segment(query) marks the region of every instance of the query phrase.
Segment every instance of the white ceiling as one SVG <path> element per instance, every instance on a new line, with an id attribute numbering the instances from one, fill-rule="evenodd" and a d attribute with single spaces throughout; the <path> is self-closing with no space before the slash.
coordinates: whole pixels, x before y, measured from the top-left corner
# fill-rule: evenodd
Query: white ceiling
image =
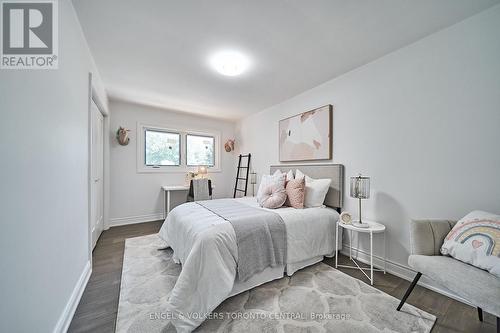
<path id="1" fill-rule="evenodd" d="M 262 110 L 413 42 L 496 4 L 498 0 L 263 0 L 72 0 L 110 98 L 215 117 L 237 119 Z M 235 77 L 222 76 L 209 67 L 208 60 L 211 54 L 222 49 L 238 50 L 248 55 L 252 62 L 251 68 L 241 76 Z"/>

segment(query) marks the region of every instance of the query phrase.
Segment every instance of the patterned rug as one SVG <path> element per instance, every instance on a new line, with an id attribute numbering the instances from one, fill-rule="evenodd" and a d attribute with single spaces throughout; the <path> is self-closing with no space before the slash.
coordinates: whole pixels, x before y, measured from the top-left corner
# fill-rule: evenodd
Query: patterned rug
<path id="1" fill-rule="evenodd" d="M 430 332 L 437 317 L 406 304 L 400 313 L 395 310 L 399 300 L 378 290 L 323 263 L 318 263 L 295 273 L 292 277 L 286 277 L 265 284 L 225 300 L 195 332 L 291 332 L 296 333 L 347 332 Z M 165 244 L 156 234 L 126 240 L 116 332 L 162 332 L 176 332 L 169 320 L 164 305 L 175 283 L 181 268 L 171 260 L 172 250 L 157 251 Z"/>

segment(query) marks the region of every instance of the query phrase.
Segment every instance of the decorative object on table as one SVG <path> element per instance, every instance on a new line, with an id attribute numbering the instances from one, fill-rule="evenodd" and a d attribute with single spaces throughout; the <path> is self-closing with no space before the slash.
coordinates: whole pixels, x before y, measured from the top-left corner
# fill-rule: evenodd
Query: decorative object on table
<path id="1" fill-rule="evenodd" d="M 332 105 L 327 105 L 322 107 L 306 112 L 284 119 L 279 122 L 279 147 L 280 161 L 328 160 L 332 158 Z"/>
<path id="2" fill-rule="evenodd" d="M 369 226 L 362 222 L 361 200 L 370 198 L 370 177 L 365 177 L 360 174 L 356 177 L 351 177 L 350 182 L 350 197 L 359 199 L 359 220 L 352 223 L 355 227 L 366 228 Z"/>
<path id="3" fill-rule="evenodd" d="M 255 186 L 257 182 L 257 178 L 256 174 L 257 175 L 255 171 L 251 171 L 253 172 L 250 172 L 250 183 L 252 186 L 252 193 L 255 197 Z"/>
<path id="4" fill-rule="evenodd" d="M 349 212 L 345 211 L 340 214 L 340 221 L 345 224 L 351 224 L 352 222 L 352 216 Z"/>
<path id="5" fill-rule="evenodd" d="M 202 180 L 208 172 L 208 170 L 206 166 L 200 166 L 199 165 L 197 174 L 201 176 L 200 177 Z"/>
<path id="6" fill-rule="evenodd" d="M 123 146 L 125 146 L 129 144 L 130 139 L 128 136 L 128 132 L 130 132 L 130 130 L 120 126 L 116 134 L 116 138 L 119 144 Z"/>
<path id="7" fill-rule="evenodd" d="M 226 152 L 230 152 L 234 150 L 234 146 L 235 140 L 233 139 L 228 139 L 225 144 L 224 147 Z"/>
<path id="8" fill-rule="evenodd" d="M 191 172 L 187 172 L 185 178 L 185 184 L 188 185 L 190 184 L 191 180 L 196 178 L 198 174 L 195 172 L 189 171 Z"/>

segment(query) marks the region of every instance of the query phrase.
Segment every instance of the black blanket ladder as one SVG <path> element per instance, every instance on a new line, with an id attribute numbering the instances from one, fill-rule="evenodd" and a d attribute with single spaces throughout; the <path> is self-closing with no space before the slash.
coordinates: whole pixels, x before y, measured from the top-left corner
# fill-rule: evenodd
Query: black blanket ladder
<path id="1" fill-rule="evenodd" d="M 246 155 L 239 154 L 239 159 L 236 178 L 234 191 L 233 198 L 237 198 L 236 197 L 237 192 L 242 192 L 244 197 L 245 196 L 247 195 L 247 191 L 248 181 L 250 162 L 251 158 L 251 154 L 250 153 Z M 237 186 L 240 184 L 239 181 L 244 181 L 244 189 Z M 246 166 L 242 166 L 242 159 L 246 159 Z M 242 175 L 241 170 L 243 170 L 243 174 Z M 246 173 L 245 171 L 246 168 Z"/>

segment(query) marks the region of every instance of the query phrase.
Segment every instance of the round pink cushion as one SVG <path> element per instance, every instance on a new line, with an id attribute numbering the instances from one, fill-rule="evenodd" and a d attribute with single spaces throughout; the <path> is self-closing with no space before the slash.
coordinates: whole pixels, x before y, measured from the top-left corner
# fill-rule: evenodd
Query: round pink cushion
<path id="1" fill-rule="evenodd" d="M 280 186 L 273 185 L 269 185 L 264 189 L 263 194 L 259 203 L 262 207 L 271 209 L 275 209 L 281 207 L 285 201 L 287 196 L 284 188 Z"/>

